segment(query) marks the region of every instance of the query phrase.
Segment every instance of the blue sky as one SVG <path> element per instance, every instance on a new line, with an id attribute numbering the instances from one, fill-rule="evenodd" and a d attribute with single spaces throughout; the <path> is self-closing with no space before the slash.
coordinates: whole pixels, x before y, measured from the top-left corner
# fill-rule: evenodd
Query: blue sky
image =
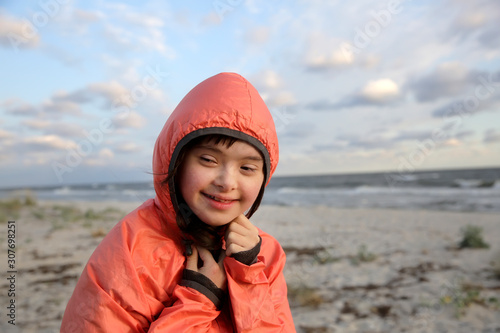
<path id="1" fill-rule="evenodd" d="M 223 71 L 238 72 L 250 80 L 262 95 L 273 114 L 278 130 L 281 154 L 277 175 L 383 171 L 400 172 L 430 169 L 500 166 L 500 3 L 494 0 L 392 1 L 305 1 L 261 0 L 188 1 L 151 1 L 137 2 L 45 0 L 25 2 L 0 1 L 0 187 L 138 181 L 150 179 L 152 151 L 156 137 L 168 116 L 182 98 L 192 87 L 206 78 Z"/>

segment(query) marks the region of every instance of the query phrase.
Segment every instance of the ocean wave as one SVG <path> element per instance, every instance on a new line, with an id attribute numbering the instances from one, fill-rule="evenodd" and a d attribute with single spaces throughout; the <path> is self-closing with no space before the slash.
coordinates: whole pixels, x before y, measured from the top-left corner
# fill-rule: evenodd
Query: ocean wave
<path id="1" fill-rule="evenodd" d="M 275 188 L 265 192 L 263 203 L 287 206 L 301 206 L 322 205 L 345 208 L 379 208 L 402 209 L 426 209 L 446 211 L 469 211 L 500 212 L 500 183 L 492 187 L 419 187 L 415 186 L 409 187 L 390 187 L 365 185 L 352 188 L 331 187 L 327 188 L 312 188 L 285 186 L 277 189 Z"/>
<path id="2" fill-rule="evenodd" d="M 69 195 L 72 191 L 70 187 L 68 186 L 62 186 L 64 187 L 55 188 L 53 191 L 54 194 L 57 195 Z"/>
<path id="3" fill-rule="evenodd" d="M 493 180 L 473 179 L 457 179 L 453 182 L 454 187 L 467 188 L 492 188 L 499 187 L 500 185 L 500 181 L 498 180 Z"/>
<path id="4" fill-rule="evenodd" d="M 471 194 L 475 195 L 479 194 L 496 193 L 500 194 L 500 182 L 498 181 L 493 184 L 486 183 L 477 183 L 463 184 L 462 186 L 448 187 L 416 187 L 398 187 L 378 186 L 364 185 L 352 188 L 346 187 L 313 188 L 297 187 L 283 187 L 275 190 L 274 192 L 279 195 L 331 195 L 340 194 L 347 195 L 351 193 L 354 194 L 406 194 L 425 195 L 429 193 L 437 195 Z"/>

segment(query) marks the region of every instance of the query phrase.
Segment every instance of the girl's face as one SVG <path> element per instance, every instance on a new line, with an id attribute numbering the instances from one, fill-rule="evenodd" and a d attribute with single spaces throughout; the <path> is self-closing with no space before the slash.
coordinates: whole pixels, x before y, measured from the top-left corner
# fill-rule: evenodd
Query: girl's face
<path id="1" fill-rule="evenodd" d="M 187 152 L 179 174 L 179 187 L 184 200 L 194 213 L 204 222 L 212 226 L 221 226 L 227 224 L 250 208 L 256 199 L 264 180 L 263 167 L 263 160 L 260 153 L 251 145 L 242 141 L 237 141 L 229 147 L 222 143 L 218 144 L 206 142 L 194 147 Z"/>

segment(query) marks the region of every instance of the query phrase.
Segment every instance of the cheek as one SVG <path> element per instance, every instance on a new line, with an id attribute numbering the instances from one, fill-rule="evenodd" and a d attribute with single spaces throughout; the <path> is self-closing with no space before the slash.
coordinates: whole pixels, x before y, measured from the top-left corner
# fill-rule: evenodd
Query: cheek
<path id="1" fill-rule="evenodd" d="M 191 182 L 191 179 L 188 177 L 182 176 L 179 183 L 179 187 L 181 194 L 184 199 L 189 201 L 191 194 L 189 194 L 193 192 L 192 188 L 193 186 Z"/>
<path id="2" fill-rule="evenodd" d="M 181 193 L 185 200 L 189 200 L 191 196 L 192 196 L 202 188 L 204 181 L 204 173 L 197 172 L 196 168 L 191 166 L 187 166 L 183 171 L 180 177 L 179 184 L 180 189 Z"/>
<path id="3" fill-rule="evenodd" d="M 263 179 L 259 180 L 261 181 L 255 181 L 248 184 L 245 191 L 245 195 L 246 199 L 249 203 L 247 204 L 249 205 L 248 209 L 255 201 L 256 200 L 261 188 Z"/>

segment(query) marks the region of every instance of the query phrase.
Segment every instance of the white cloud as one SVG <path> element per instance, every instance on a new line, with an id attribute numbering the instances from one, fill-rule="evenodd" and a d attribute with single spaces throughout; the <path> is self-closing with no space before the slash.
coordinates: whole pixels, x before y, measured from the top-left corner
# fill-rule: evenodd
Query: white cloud
<path id="1" fill-rule="evenodd" d="M 340 47 L 345 42 L 336 38 L 328 37 L 320 33 L 314 33 L 310 35 L 306 44 L 307 49 L 304 58 L 305 67 L 312 70 L 323 70 L 333 68 L 339 68 L 351 65 L 355 60 L 352 52 L 347 52 Z"/>
<path id="2" fill-rule="evenodd" d="M 52 157 L 46 154 L 35 152 L 27 156 L 22 157 L 22 162 L 21 162 L 23 166 L 45 166 L 49 164 L 52 160 Z"/>
<path id="3" fill-rule="evenodd" d="M 306 56 L 305 63 L 307 67 L 314 70 L 319 69 L 326 69 L 330 68 L 341 67 L 352 64 L 354 60 L 353 53 L 345 53 L 340 50 L 334 50 L 327 52 L 320 52 L 316 50 L 310 50 Z"/>
<path id="4" fill-rule="evenodd" d="M 57 116 L 65 114 L 77 115 L 81 115 L 81 105 L 102 99 L 104 102 L 101 108 L 106 109 L 110 109 L 112 105 L 126 106 L 131 107 L 134 103 L 130 96 L 131 92 L 118 82 L 114 81 L 104 82 L 92 83 L 81 89 L 71 92 L 61 91 L 57 91 L 48 99 L 37 105 L 30 104 L 18 99 L 10 99 L 3 102 L 0 106 L 6 110 L 6 113 L 22 116 L 38 116 L 42 115 L 49 116 Z M 157 93 L 154 93 L 155 98 L 160 98 Z"/>
<path id="5" fill-rule="evenodd" d="M 132 10 L 128 10 L 123 16 L 124 21 L 130 24 L 150 29 L 159 28 L 164 27 L 164 21 L 159 17 L 155 17 L 149 14 L 139 13 Z"/>
<path id="6" fill-rule="evenodd" d="M 90 84 L 87 88 L 89 92 L 94 94 L 99 95 L 107 100 L 110 104 L 115 101 L 131 93 L 124 86 L 119 83 L 115 81 L 106 82 L 94 83 Z"/>
<path id="7" fill-rule="evenodd" d="M 108 148 L 101 148 L 98 153 L 88 157 L 83 160 L 83 163 L 88 166 L 94 167 L 99 166 L 109 166 L 110 160 L 111 162 L 114 158 L 114 154 L 112 150 Z"/>
<path id="8" fill-rule="evenodd" d="M 246 41 L 252 44 L 259 45 L 265 44 L 265 43 L 269 41 L 270 37 L 270 31 L 269 27 L 263 26 L 259 26 L 253 28 L 248 31 L 247 32 L 245 37 Z"/>
<path id="9" fill-rule="evenodd" d="M 477 42 L 476 46 L 480 46 L 483 49 L 497 50 L 500 45 L 500 38 L 498 32 L 498 23 L 500 19 L 500 6 L 498 1 L 484 0 L 472 1 L 450 0 L 447 5 L 457 8 L 455 16 L 454 16 L 446 34 L 446 38 L 454 37 L 458 37 L 460 43 L 469 39 Z"/>
<path id="10" fill-rule="evenodd" d="M 64 122 L 58 122 L 50 121 L 42 119 L 29 119 L 22 122 L 22 125 L 34 130 L 38 130 L 43 132 L 44 134 L 49 135 L 54 134 L 63 137 L 83 137 L 83 129 L 80 125 L 76 123 Z"/>
<path id="11" fill-rule="evenodd" d="M 15 18 L 7 15 L 0 11 L 0 45 L 4 45 L 6 47 L 12 47 L 16 49 L 21 48 L 36 48 L 40 43 L 40 37 L 37 30 L 28 20 Z"/>
<path id="12" fill-rule="evenodd" d="M 65 114 L 70 114 L 77 115 L 81 114 L 81 110 L 79 105 L 71 101 L 57 100 L 50 99 L 43 102 L 38 106 L 27 103 L 20 100 L 11 101 L 4 106 L 6 113 L 19 116 L 38 116 L 44 114 L 58 115 Z"/>
<path id="13" fill-rule="evenodd" d="M 447 140 L 446 140 L 442 143 L 441 143 L 439 147 L 457 147 L 463 145 L 463 142 L 459 140 L 456 138 L 451 138 Z"/>
<path id="14" fill-rule="evenodd" d="M 483 142 L 488 143 L 493 143 L 500 142 L 500 132 L 495 129 L 491 128 L 492 129 L 488 129 L 484 134 L 484 137 Z"/>
<path id="15" fill-rule="evenodd" d="M 275 70 L 269 69 L 264 69 L 253 76 L 249 79 L 254 86 L 262 93 L 266 94 L 268 90 L 274 90 L 283 87 L 283 80 L 281 76 Z"/>
<path id="16" fill-rule="evenodd" d="M 10 132 L 0 129 L 0 140 L 3 140 L 8 139 L 13 137 L 14 135 Z"/>
<path id="17" fill-rule="evenodd" d="M 432 74 L 427 77 L 440 82 L 447 83 L 451 83 L 455 81 L 459 81 L 461 82 L 465 80 L 469 77 L 469 72 L 462 62 L 448 62 L 440 64 Z"/>
<path id="18" fill-rule="evenodd" d="M 74 12 L 74 17 L 80 24 L 83 23 L 89 23 L 96 22 L 103 18 L 104 18 L 104 14 L 102 12 L 96 11 L 89 11 L 81 9 L 75 9 Z"/>
<path id="19" fill-rule="evenodd" d="M 220 16 L 214 11 L 210 11 L 210 12 L 202 17 L 201 22 L 201 26 L 204 27 L 208 27 L 215 26 L 219 25 L 222 21 Z"/>
<path id="20" fill-rule="evenodd" d="M 73 141 L 64 139 L 56 135 L 44 135 L 40 136 L 27 137 L 21 140 L 18 144 L 29 149 L 29 150 L 33 150 L 38 151 L 39 149 L 46 150 L 63 150 L 67 148 L 76 148 L 77 144 Z"/>
<path id="21" fill-rule="evenodd" d="M 111 105 L 120 102 L 120 105 L 132 106 L 132 102 L 129 97 L 131 92 L 121 84 L 116 81 L 112 81 L 108 82 L 102 82 L 90 83 L 84 88 L 68 93 L 69 92 L 60 91 L 53 94 L 52 99 L 55 102 L 67 102 L 75 104 L 82 104 L 92 102 L 102 98 L 104 101 L 102 108 L 109 109 Z"/>
<path id="22" fill-rule="evenodd" d="M 307 68 L 314 70 L 318 70 L 331 68 L 344 67 L 350 65 L 354 62 L 354 58 L 353 53 L 343 52 L 339 47 L 328 50 L 314 49 L 309 49 L 305 57 L 305 64 Z"/>
<path id="23" fill-rule="evenodd" d="M 382 78 L 384 79 L 372 80 L 367 83 L 360 89 L 353 93 L 347 95 L 338 102 L 333 103 L 323 99 L 311 103 L 306 106 L 310 109 L 319 111 L 338 110 L 346 107 L 351 108 L 361 106 L 376 106 L 393 104 L 402 100 L 402 94 L 398 85 L 391 79 L 386 78 Z"/>
<path id="24" fill-rule="evenodd" d="M 98 152 L 98 156 L 102 158 L 111 159 L 114 157 L 114 153 L 108 148 L 103 148 Z"/>
<path id="25" fill-rule="evenodd" d="M 486 16 L 484 13 L 476 12 L 467 12 L 462 15 L 462 16 L 457 18 L 456 23 L 460 26 L 466 28 L 476 28 L 482 26 L 487 21 Z"/>
<path id="26" fill-rule="evenodd" d="M 127 5 L 121 4 L 112 4 L 108 6 L 113 8 L 113 14 L 104 27 L 104 36 L 116 50 L 121 53 L 128 52 L 138 52 L 143 53 L 145 49 L 149 52 L 157 52 L 162 56 L 168 59 L 175 59 L 177 54 L 173 48 L 166 43 L 165 28 L 165 23 L 172 19 L 171 15 L 163 16 L 159 13 L 154 12 L 142 13 L 137 12 L 137 9 Z"/>
<path id="27" fill-rule="evenodd" d="M 70 114 L 77 115 L 81 114 L 81 110 L 79 105 L 73 102 L 67 101 L 59 101 L 49 100 L 42 103 L 41 108 L 42 113 L 65 114 Z"/>
<path id="28" fill-rule="evenodd" d="M 360 95 L 367 100 L 373 102 L 378 103 L 390 101 L 399 96 L 400 92 L 398 85 L 390 79 L 385 78 L 369 82 L 361 91 Z"/>
<path id="29" fill-rule="evenodd" d="M 103 12 L 96 10 L 86 10 L 79 8 L 74 8 L 72 2 L 61 7 L 59 12 L 53 17 L 58 26 L 60 33 L 67 37 L 77 35 L 80 41 L 83 41 L 88 44 L 92 40 L 86 39 L 82 39 L 82 37 L 87 36 L 91 26 L 100 24 L 106 21 L 106 16 Z"/>
<path id="30" fill-rule="evenodd" d="M 146 123 L 146 119 L 135 111 L 131 111 L 123 114 L 118 114 L 113 117 L 112 121 L 115 127 L 119 129 L 126 128 L 143 128 Z"/>
<path id="31" fill-rule="evenodd" d="M 277 72 L 270 70 L 268 70 L 263 73 L 263 79 L 264 83 L 267 88 L 278 88 L 280 87 L 282 83 L 282 79 L 281 78 Z"/>
<path id="32" fill-rule="evenodd" d="M 23 125 L 28 127 L 32 129 L 36 129 L 39 130 L 44 129 L 50 126 L 51 122 L 50 122 L 46 120 L 33 119 L 29 119 L 22 122 Z"/>
<path id="33" fill-rule="evenodd" d="M 266 97 L 265 99 L 263 95 L 263 97 L 266 103 L 269 107 L 290 106 L 296 104 L 297 102 L 295 97 L 291 92 L 287 91 L 281 91 L 264 96 Z"/>
<path id="34" fill-rule="evenodd" d="M 122 153 L 134 153 L 138 152 L 142 150 L 142 147 L 133 142 L 126 142 L 119 144 L 115 149 L 117 152 Z"/>
<path id="35" fill-rule="evenodd" d="M 111 44 L 117 47 L 122 51 L 124 51 L 127 49 L 132 49 L 131 32 L 129 32 L 124 28 L 118 27 L 110 24 L 106 24 L 104 28 L 104 32 L 103 37 L 107 38 L 107 41 L 113 43 Z"/>
<path id="36" fill-rule="evenodd" d="M 2 104 L 3 109 L 4 108 L 6 113 L 18 116 L 35 116 L 39 114 L 40 112 L 39 108 L 18 99 L 10 99 L 3 103 Z"/>
<path id="37" fill-rule="evenodd" d="M 165 43 L 165 38 L 163 32 L 160 30 L 152 30 L 147 34 L 138 38 L 137 41 L 139 45 L 138 50 L 146 49 L 152 51 L 156 51 L 167 58 L 171 60 L 176 58 L 177 54 L 174 49 Z"/>

